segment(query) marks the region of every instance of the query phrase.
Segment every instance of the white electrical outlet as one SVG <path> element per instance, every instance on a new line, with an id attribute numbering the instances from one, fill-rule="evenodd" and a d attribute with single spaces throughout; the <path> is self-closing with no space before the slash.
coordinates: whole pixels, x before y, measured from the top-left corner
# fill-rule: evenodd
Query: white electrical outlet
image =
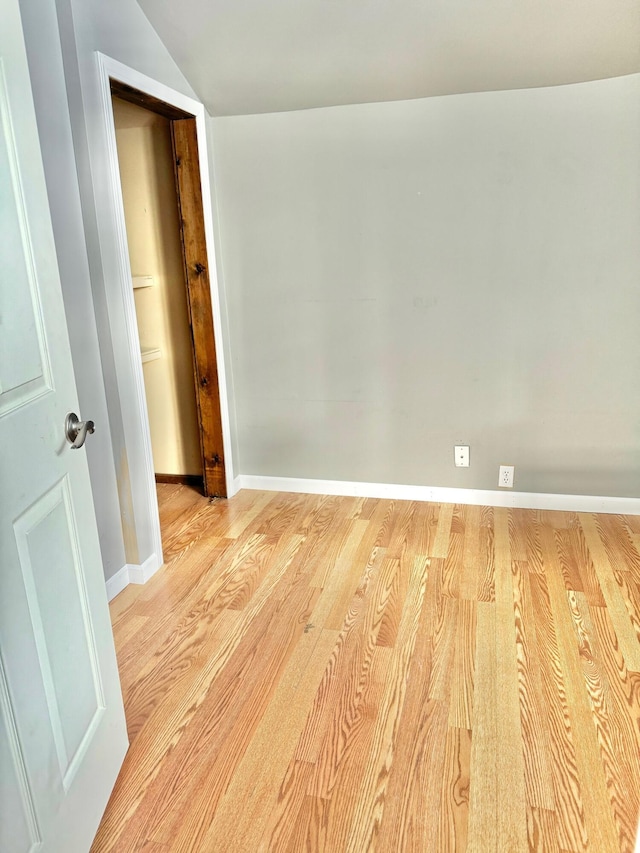
<path id="1" fill-rule="evenodd" d="M 456 467 L 469 467 L 470 463 L 469 458 L 469 446 L 454 446 L 454 461 Z"/>
<path id="2" fill-rule="evenodd" d="M 504 488 L 512 488 L 514 480 L 514 466 L 506 465 L 501 465 L 499 468 L 499 477 L 498 486 Z"/>

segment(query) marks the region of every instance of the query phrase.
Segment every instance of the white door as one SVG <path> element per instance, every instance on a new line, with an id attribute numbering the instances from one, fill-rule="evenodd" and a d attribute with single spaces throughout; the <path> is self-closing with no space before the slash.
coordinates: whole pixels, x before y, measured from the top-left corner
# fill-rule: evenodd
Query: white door
<path id="1" fill-rule="evenodd" d="M 126 728 L 103 577 L 85 449 L 71 449 L 64 436 L 65 415 L 78 407 L 21 23 L 17 0 L 0 1 L 0 852 L 19 853 L 38 850 L 47 853 L 87 853 L 127 748 Z"/>

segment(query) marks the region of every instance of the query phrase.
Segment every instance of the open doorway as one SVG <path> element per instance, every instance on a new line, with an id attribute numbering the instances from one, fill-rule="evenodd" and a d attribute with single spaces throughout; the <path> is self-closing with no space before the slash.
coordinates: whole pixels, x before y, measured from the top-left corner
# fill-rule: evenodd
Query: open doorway
<path id="1" fill-rule="evenodd" d="M 117 81 L 110 81 L 137 323 L 155 473 L 158 481 L 200 484 L 205 495 L 227 497 L 217 367 L 200 179 L 195 117 Z"/>
<path id="2" fill-rule="evenodd" d="M 114 96 L 113 108 L 131 271 L 155 474 L 158 482 L 188 482 L 194 485 L 203 485 L 198 419 L 193 374 L 193 363 L 176 191 L 174 181 L 170 126 L 167 118 Z"/>

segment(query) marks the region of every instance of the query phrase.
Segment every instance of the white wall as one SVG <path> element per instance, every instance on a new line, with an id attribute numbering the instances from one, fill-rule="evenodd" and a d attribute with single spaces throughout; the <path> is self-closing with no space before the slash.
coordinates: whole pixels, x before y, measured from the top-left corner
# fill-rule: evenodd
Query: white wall
<path id="1" fill-rule="evenodd" d="M 640 364 L 640 74 L 618 79 L 545 89 L 476 94 L 265 115 L 213 119 L 214 154 L 238 421 L 239 469 L 241 473 L 492 489 L 501 463 L 516 465 L 516 490 L 637 497 L 640 480 L 640 395 L 636 394 Z M 471 468 L 453 467 L 453 445 L 471 444 Z"/>
<path id="2" fill-rule="evenodd" d="M 225 284 L 224 249 L 222 245 L 220 231 L 220 216 L 218 203 L 217 179 L 215 170 L 214 141 L 215 132 L 214 125 L 214 119 L 207 115 L 207 133 L 208 157 L 212 202 L 212 215 L 214 235 L 214 241 L 217 248 L 216 255 L 216 271 L 223 333 L 222 338 L 222 349 L 225 364 L 230 436 L 231 452 L 234 467 L 233 472 L 234 477 L 238 474 L 237 465 L 239 454 L 233 363 L 231 351 L 231 340 L 228 309 L 228 301 Z M 227 467 L 228 472 L 228 460 L 225 460 Z M 231 491 L 228 496 L 233 496 Z"/>

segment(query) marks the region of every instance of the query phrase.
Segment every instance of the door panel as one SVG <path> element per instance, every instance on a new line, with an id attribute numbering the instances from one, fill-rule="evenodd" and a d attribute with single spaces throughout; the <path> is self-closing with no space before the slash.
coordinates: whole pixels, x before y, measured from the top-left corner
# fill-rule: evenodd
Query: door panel
<path id="1" fill-rule="evenodd" d="M 91 739 L 91 735 L 104 709 L 104 703 L 84 579 L 79 558 L 79 545 L 68 480 L 64 479 L 32 505 L 13 525 L 32 628 L 36 641 L 39 665 L 47 701 L 64 790 L 68 789 L 75 769 Z M 65 601 L 65 619 L 60 619 L 59 600 Z M 57 569 L 51 572 L 52 561 Z"/>
<path id="2" fill-rule="evenodd" d="M 79 411 L 19 12 L 18 0 L 0 0 L 0 347 L 0 850 L 6 853 L 36 850 L 46 853 L 87 853 L 128 746 L 85 450 L 71 450 L 63 432 L 67 412 Z"/>
<path id="3" fill-rule="evenodd" d="M 11 322 L 3 322 L 0 338 L 0 413 L 8 412 L 50 389 L 50 381 L 42 330 L 41 311 L 32 259 L 34 255 L 26 223 L 22 189 L 10 113 L 4 62 L 0 62 L 0 197 L 2 201 L 0 208 L 0 256 L 3 266 L 2 274 L 14 285 L 2 293 L 8 304 L 2 304 L 2 318 L 11 318 Z"/>

